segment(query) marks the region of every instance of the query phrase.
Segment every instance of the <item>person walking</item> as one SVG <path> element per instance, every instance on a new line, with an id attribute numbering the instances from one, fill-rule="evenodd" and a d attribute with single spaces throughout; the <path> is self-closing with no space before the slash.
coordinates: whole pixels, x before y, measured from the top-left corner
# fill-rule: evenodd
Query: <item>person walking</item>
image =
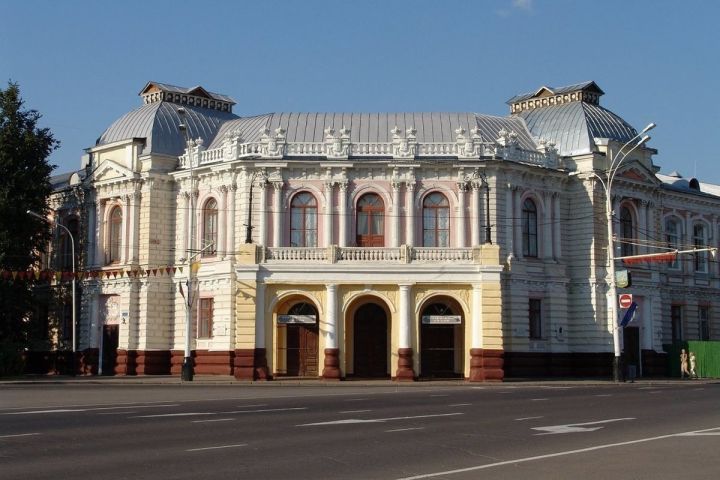
<path id="1" fill-rule="evenodd" d="M 680 360 L 681 378 L 690 377 L 690 374 L 688 368 L 688 355 L 685 349 L 681 349 Z"/>

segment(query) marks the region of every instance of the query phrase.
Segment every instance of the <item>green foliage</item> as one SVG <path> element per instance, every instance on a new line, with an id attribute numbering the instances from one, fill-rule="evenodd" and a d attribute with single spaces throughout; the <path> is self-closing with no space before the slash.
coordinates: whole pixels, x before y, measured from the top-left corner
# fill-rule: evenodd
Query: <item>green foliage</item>
<path id="1" fill-rule="evenodd" d="M 37 111 L 25 109 L 18 85 L 10 82 L 7 89 L 0 89 L 0 268 L 13 271 L 28 269 L 37 259 L 38 254 L 43 251 L 49 237 L 49 225 L 26 215 L 28 209 L 44 214 L 48 211 L 47 200 L 52 190 L 49 179 L 53 168 L 46 159 L 59 144 L 47 128 L 40 128 L 36 125 L 41 116 Z M 27 318 L 32 305 L 30 282 L 12 282 L 0 279 L 0 340 L 22 344 L 27 342 Z"/>

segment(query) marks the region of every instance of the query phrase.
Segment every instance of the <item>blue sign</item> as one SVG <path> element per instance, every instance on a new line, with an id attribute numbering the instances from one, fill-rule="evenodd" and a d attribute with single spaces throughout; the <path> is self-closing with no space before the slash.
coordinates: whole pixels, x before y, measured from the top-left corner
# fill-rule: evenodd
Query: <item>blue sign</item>
<path id="1" fill-rule="evenodd" d="M 637 302 L 632 302 L 630 306 L 627 310 L 623 318 L 620 323 L 620 327 L 622 328 L 626 327 L 628 323 L 632 320 L 635 312 L 638 306 Z"/>

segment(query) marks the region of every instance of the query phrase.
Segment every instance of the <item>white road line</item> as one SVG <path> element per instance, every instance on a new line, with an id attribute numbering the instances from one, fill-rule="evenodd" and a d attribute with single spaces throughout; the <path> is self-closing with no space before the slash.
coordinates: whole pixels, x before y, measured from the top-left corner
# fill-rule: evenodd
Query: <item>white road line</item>
<path id="1" fill-rule="evenodd" d="M 531 401 L 546 401 L 549 399 L 547 398 L 535 398 L 531 399 Z"/>
<path id="2" fill-rule="evenodd" d="M 179 406 L 179 404 L 163 404 L 161 405 L 136 405 L 126 406 L 104 407 L 91 408 L 73 409 L 62 409 L 42 410 L 38 410 L 2 413 L 2 415 L 15 415 L 38 414 L 61 413 L 65 413 L 88 412 L 93 411 L 116 410 L 125 409 L 150 408 L 173 407 Z"/>
<path id="3" fill-rule="evenodd" d="M 127 415 L 137 413 L 139 412 L 133 411 L 124 411 L 122 412 L 109 412 L 99 413 L 96 415 Z"/>
<path id="4" fill-rule="evenodd" d="M 598 430 L 605 427 L 602 426 L 587 428 L 586 425 L 596 425 L 621 421 L 635 420 L 634 416 L 625 418 L 620 418 L 603 420 L 591 422 L 557 425 L 552 426 L 534 427 L 531 429 L 536 430 L 543 431 L 543 433 L 539 433 L 534 435 L 548 435 L 552 434 L 575 433 L 588 432 Z"/>
<path id="5" fill-rule="evenodd" d="M 449 407 L 464 406 L 470 406 L 473 404 L 469 403 L 458 403 L 454 404 L 450 404 L 448 405 Z"/>
<path id="6" fill-rule="evenodd" d="M 720 431 L 716 431 L 716 430 L 720 430 L 720 428 L 714 428 L 716 429 L 711 429 L 700 431 L 685 433 L 677 435 L 680 436 L 709 436 L 720 435 Z"/>
<path id="7" fill-rule="evenodd" d="M 182 413 L 158 414 L 138 416 L 128 417 L 131 418 L 152 418 L 173 417 L 198 416 L 215 415 L 219 414 L 216 412 L 184 412 Z"/>
<path id="8" fill-rule="evenodd" d="M 465 414 L 461 412 L 455 412 L 457 413 L 438 414 L 434 414 L 414 416 L 393 417 L 374 419 L 348 419 L 333 421 L 295 425 L 299 427 L 310 426 L 333 425 L 338 425 L 360 423 L 382 423 L 388 421 L 402 420 L 424 418 L 441 417 L 461 415 Z"/>
<path id="9" fill-rule="evenodd" d="M 192 423 L 199 423 L 218 422 L 228 421 L 232 421 L 235 419 L 229 418 L 223 418 L 222 419 L 218 419 L 198 420 L 193 420 Z"/>
<path id="10" fill-rule="evenodd" d="M 397 429 L 386 430 L 385 433 L 400 432 L 404 431 L 421 430 L 425 428 L 423 427 L 415 427 L 411 428 L 407 428 Z"/>
<path id="11" fill-rule="evenodd" d="M 533 416 L 529 417 L 524 417 L 513 419 L 516 421 L 522 421 L 536 419 L 544 418 L 544 416 Z"/>
<path id="12" fill-rule="evenodd" d="M 243 410 L 233 411 L 219 412 L 217 413 L 229 414 L 233 414 L 256 413 L 273 412 L 286 411 L 290 411 L 307 410 L 309 407 L 291 407 L 289 408 L 262 409 L 252 410 Z"/>
<path id="13" fill-rule="evenodd" d="M 428 396 L 433 397 L 446 397 L 450 395 L 445 394 L 432 394 Z"/>
<path id="14" fill-rule="evenodd" d="M 40 435 L 40 433 L 26 433 L 22 434 L 16 434 L 4 435 L 0 435 L 0 438 L 11 438 L 16 437 L 33 436 Z"/>
<path id="15" fill-rule="evenodd" d="M 307 410 L 307 407 L 294 407 L 292 408 L 260 409 L 254 410 L 239 410 L 215 412 L 191 412 L 179 413 L 159 414 L 139 416 L 129 417 L 130 418 L 153 418 L 172 417 L 195 416 L 218 415 L 257 413 L 285 411 Z"/>
<path id="16" fill-rule="evenodd" d="M 241 447 L 247 446 L 247 444 L 233 444 L 231 445 L 227 445 L 208 447 L 190 449 L 184 450 L 187 452 L 192 452 L 209 450 L 220 449 L 230 448 Z"/>
<path id="17" fill-rule="evenodd" d="M 360 401 L 364 401 L 369 400 L 366 398 L 357 398 L 353 399 L 346 399 L 343 401 L 349 402 Z"/>
<path id="18" fill-rule="evenodd" d="M 367 409 L 363 410 L 349 410 L 337 412 L 340 414 L 359 413 L 371 412 L 373 410 Z"/>
<path id="19" fill-rule="evenodd" d="M 252 405 L 240 405 L 236 407 L 238 408 L 251 408 L 264 407 L 268 405 L 266 404 L 256 404 Z"/>
<path id="20" fill-rule="evenodd" d="M 690 434 L 697 434 L 709 431 L 720 429 L 720 427 L 715 427 L 710 429 L 657 436 L 622 442 L 600 445 L 580 449 L 558 452 L 550 454 L 522 458 L 481 465 L 459 469 L 418 475 L 409 477 L 404 477 L 396 480 L 417 480 L 435 477 L 452 475 L 507 465 L 511 465 L 538 460 L 589 452 L 604 449 L 647 442 L 655 441 L 680 436 L 686 436 Z"/>

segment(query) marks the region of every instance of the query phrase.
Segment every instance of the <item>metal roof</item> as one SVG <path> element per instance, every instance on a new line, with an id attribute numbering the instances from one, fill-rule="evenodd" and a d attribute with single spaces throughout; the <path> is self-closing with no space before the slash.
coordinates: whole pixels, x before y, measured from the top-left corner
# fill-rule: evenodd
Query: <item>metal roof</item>
<path id="1" fill-rule="evenodd" d="M 393 138 L 390 130 L 397 126 L 404 134 L 407 129 L 415 128 L 417 141 L 421 143 L 432 143 L 455 142 L 457 135 L 455 129 L 464 128 L 466 136 L 471 136 L 470 129 L 477 127 L 483 141 L 493 141 L 498 138 L 500 129 L 517 132 L 520 148 L 535 150 L 536 146 L 522 120 L 512 117 L 499 117 L 469 113 L 450 113 L 436 112 L 414 113 L 409 112 L 391 113 L 290 113 L 284 112 L 241 118 L 227 122 L 220 129 L 215 139 L 208 148 L 216 148 L 220 146 L 225 135 L 231 132 L 240 135 L 242 142 L 251 142 L 259 140 L 263 129 L 268 128 L 272 131 L 278 128 L 284 128 L 287 142 L 323 142 L 325 138 L 325 129 L 332 128 L 338 130 L 344 127 L 350 129 L 350 141 L 354 143 L 377 142 L 391 142 Z"/>
<path id="2" fill-rule="evenodd" d="M 508 100 L 506 103 L 510 104 L 532 98 L 538 95 L 541 91 L 546 90 L 555 95 L 590 89 L 594 90 L 601 95 L 604 93 L 594 81 L 588 81 L 562 87 L 555 87 L 545 86 L 541 87 L 535 91 L 517 95 Z"/>
<path id="3" fill-rule="evenodd" d="M 186 105 L 181 106 L 185 109 L 187 118 L 182 119 L 176 110 L 180 107 L 176 104 L 167 102 L 158 102 L 145 105 L 124 115 L 114 122 L 99 138 L 96 145 L 102 145 L 133 138 L 145 138 L 146 142 L 144 153 L 179 155 L 184 152 L 185 144 L 184 135 L 177 126 L 184 121 L 187 125 L 191 138 L 202 138 L 206 145 L 213 139 L 223 122 L 238 118 L 232 113 Z"/>
<path id="4" fill-rule="evenodd" d="M 621 118 L 603 107 L 583 102 L 572 102 L 564 104 L 537 108 L 521 112 L 516 115 L 524 119 L 531 134 L 536 140 L 543 139 L 554 142 L 560 155 L 565 156 L 590 153 L 595 150 L 594 138 L 608 138 L 624 142 L 629 140 L 637 135 L 637 131 Z"/>
<path id="5" fill-rule="evenodd" d="M 193 94 L 199 91 L 214 99 L 229 103 L 233 105 L 237 103 L 230 97 L 226 95 L 211 92 L 198 85 L 198 86 L 187 88 L 159 82 L 149 81 L 143 88 L 140 93 L 141 94 L 151 85 L 156 86 L 162 90 L 168 92 L 184 94 Z"/>

